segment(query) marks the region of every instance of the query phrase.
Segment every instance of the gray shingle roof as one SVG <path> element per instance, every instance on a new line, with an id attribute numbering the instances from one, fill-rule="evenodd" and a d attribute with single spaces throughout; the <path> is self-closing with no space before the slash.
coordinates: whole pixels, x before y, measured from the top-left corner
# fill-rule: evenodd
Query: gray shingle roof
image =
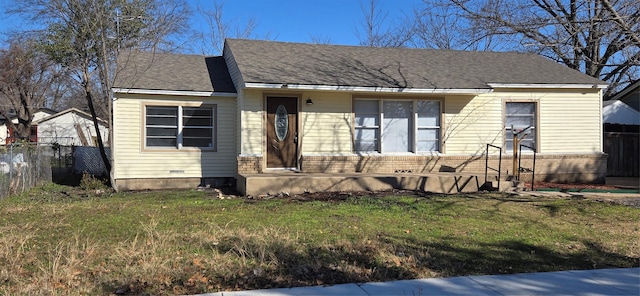
<path id="1" fill-rule="evenodd" d="M 236 92 L 225 63 L 223 57 L 208 57 L 197 55 L 191 55 L 164 53 L 154 53 L 133 51 L 121 54 L 118 60 L 118 71 L 114 87 L 119 88 L 125 88 L 155 90 L 195 91 L 232 93 Z"/>
<path id="2" fill-rule="evenodd" d="M 396 48 L 381 48 L 293 43 L 251 40 L 227 39 L 225 44 L 232 54 L 246 83 L 271 83 L 345 86 L 418 88 L 423 89 L 478 89 L 489 88 L 488 83 L 523 84 L 605 84 L 605 82 L 564 66 L 538 55 L 512 52 L 491 52 Z"/>

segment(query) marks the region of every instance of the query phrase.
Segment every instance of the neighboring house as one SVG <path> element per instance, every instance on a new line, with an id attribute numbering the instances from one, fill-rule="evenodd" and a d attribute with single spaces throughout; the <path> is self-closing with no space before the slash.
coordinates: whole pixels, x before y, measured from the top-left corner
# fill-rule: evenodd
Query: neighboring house
<path id="1" fill-rule="evenodd" d="M 17 139 L 14 134 L 6 123 L 6 119 L 4 117 L 0 119 L 1 122 L 0 127 L 0 145 L 4 145 L 15 142 Z M 32 123 L 33 122 L 52 115 L 56 113 L 56 111 L 46 108 L 39 108 L 33 115 Z M 37 142 L 37 131 L 36 127 L 32 125 L 29 137 L 29 142 Z M 16 118 L 14 110 L 10 110 L 9 115 L 13 123 L 16 124 L 18 123 L 18 119 Z"/>
<path id="2" fill-rule="evenodd" d="M 509 151 L 513 149 L 512 132 L 527 128 L 528 134 L 523 143 L 537 149 L 536 179 L 549 181 L 602 182 L 606 173 L 606 156 L 603 152 L 602 96 L 606 83 L 537 55 L 508 52 L 485 52 L 344 46 L 227 39 L 222 57 L 169 54 L 133 53 L 120 57 L 118 79 L 114 87 L 112 156 L 115 185 L 120 189 L 192 187 L 209 178 L 238 178 L 238 183 L 245 176 L 290 170 L 309 174 L 364 173 L 392 174 L 449 171 L 478 174 L 485 172 L 485 146 L 489 143 Z M 506 152 L 502 170 L 512 174 L 510 152 Z M 524 159 L 532 160 L 532 152 L 524 151 Z"/>
<path id="3" fill-rule="evenodd" d="M 36 126 L 38 143 L 48 145 L 56 143 L 65 146 L 97 146 L 96 133 L 93 121 L 90 114 L 75 108 L 71 108 L 49 116 L 35 120 L 32 125 Z M 101 119 L 98 120 L 102 139 L 108 140 L 108 123 Z"/>
<path id="4" fill-rule="evenodd" d="M 603 102 L 603 123 L 606 125 L 621 125 L 636 126 L 640 125 L 640 112 L 634 109 L 622 101 L 618 100 L 609 100 Z"/>
<path id="5" fill-rule="evenodd" d="M 612 96 L 607 100 L 611 101 L 620 100 L 634 109 L 640 112 L 640 79 L 639 79 L 629 85 L 622 90 Z"/>

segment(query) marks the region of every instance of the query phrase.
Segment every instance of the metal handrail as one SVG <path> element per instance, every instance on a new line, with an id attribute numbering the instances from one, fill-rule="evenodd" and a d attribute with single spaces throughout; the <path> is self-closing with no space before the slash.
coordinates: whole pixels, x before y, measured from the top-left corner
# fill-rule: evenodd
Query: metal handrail
<path id="1" fill-rule="evenodd" d="M 501 170 L 502 151 L 502 147 L 496 146 L 488 143 L 486 144 L 485 161 L 485 184 L 487 183 L 488 179 L 488 170 L 490 169 L 493 171 L 497 171 L 498 173 L 498 184 L 497 188 L 498 192 L 500 190 Z M 489 166 L 488 162 L 489 154 L 489 149 L 490 147 L 495 148 L 499 150 L 499 156 L 498 169 L 493 168 Z"/>
<path id="2" fill-rule="evenodd" d="M 537 152 L 535 148 L 524 144 L 520 144 L 519 147 L 518 163 L 518 167 L 517 180 L 520 180 L 520 174 L 523 168 L 522 169 L 521 163 L 522 151 L 522 147 L 530 148 L 533 152 L 533 163 L 532 172 L 531 187 L 531 191 L 534 191 L 535 171 L 536 160 L 536 156 Z"/>

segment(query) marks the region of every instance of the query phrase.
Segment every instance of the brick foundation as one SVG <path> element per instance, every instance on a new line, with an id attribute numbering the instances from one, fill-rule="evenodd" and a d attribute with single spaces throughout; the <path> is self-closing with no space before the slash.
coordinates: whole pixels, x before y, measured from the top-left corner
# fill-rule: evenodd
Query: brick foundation
<path id="1" fill-rule="evenodd" d="M 260 156 L 237 156 L 237 164 L 238 174 L 254 174 L 263 172 L 262 166 L 262 162 L 263 158 Z"/>
<path id="2" fill-rule="evenodd" d="M 366 155 L 334 156 L 303 156 L 301 158 L 301 170 L 305 173 L 416 173 L 443 172 L 455 172 L 485 174 L 485 156 L 435 156 L 413 155 L 400 156 Z M 536 156 L 536 180 L 552 182 L 578 182 L 603 183 L 606 175 L 606 154 L 564 154 L 556 155 L 540 154 Z M 502 176 L 512 174 L 513 170 L 512 155 L 502 157 Z M 532 169 L 533 155 L 523 155 L 521 165 L 525 168 Z M 498 157 L 491 155 L 489 159 L 489 167 L 498 167 Z M 522 172 L 521 180 L 531 180 L 531 173 Z"/>

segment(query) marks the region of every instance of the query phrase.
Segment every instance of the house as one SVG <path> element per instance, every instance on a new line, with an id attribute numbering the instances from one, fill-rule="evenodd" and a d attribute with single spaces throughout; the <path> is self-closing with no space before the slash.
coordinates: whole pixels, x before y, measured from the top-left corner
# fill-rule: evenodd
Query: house
<path id="1" fill-rule="evenodd" d="M 612 95 L 607 101 L 614 101 L 619 100 L 631 107 L 636 111 L 640 112 L 640 79 L 631 83 L 626 87 L 620 91 Z"/>
<path id="2" fill-rule="evenodd" d="M 6 118 L 2 117 L 0 120 L 0 145 L 6 145 L 15 142 L 17 139 L 13 131 L 9 127 L 6 123 Z M 56 113 L 56 111 L 46 108 L 38 108 L 33 115 L 32 122 L 52 115 Z M 37 131 L 36 127 L 32 125 L 30 131 L 29 142 L 37 142 Z M 9 112 L 10 120 L 15 124 L 19 123 L 14 109 L 10 109 Z"/>
<path id="3" fill-rule="evenodd" d="M 37 132 L 38 143 L 48 145 L 56 143 L 65 146 L 97 146 L 96 137 L 97 137 L 93 121 L 91 115 L 85 112 L 75 108 L 68 109 L 49 116 L 37 119 L 34 117 L 33 125 Z M 101 135 L 104 140 L 108 139 L 108 123 L 102 119 L 98 119 Z"/>
<path id="4" fill-rule="evenodd" d="M 606 125 L 619 125 L 636 126 L 640 125 L 640 112 L 634 109 L 627 104 L 620 100 L 609 100 L 603 102 L 603 122 L 605 125 L 605 131 L 606 129 Z"/>
<path id="5" fill-rule="evenodd" d="M 523 132 L 523 160 L 530 162 L 535 149 L 537 161 L 535 175 L 538 180 L 574 182 L 602 182 L 606 173 L 606 156 L 603 152 L 602 96 L 606 83 L 537 55 L 509 52 L 481 52 L 396 48 L 381 48 L 227 39 L 221 57 L 133 52 L 120 57 L 118 78 L 113 91 L 114 128 L 112 142 L 113 178 L 118 189 L 193 187 L 207 179 L 235 178 L 242 193 L 257 194 L 256 187 L 247 183 L 250 176 L 277 176 L 267 191 L 287 186 L 286 172 L 298 172 L 300 176 L 337 176 L 329 182 L 337 183 L 367 174 L 383 176 L 406 176 L 451 171 L 462 174 L 481 174 L 486 170 L 485 153 L 494 161 L 499 155 L 493 150 L 487 153 L 487 143 L 504 149 L 502 167 L 504 173 L 515 174 L 511 168 L 514 132 Z M 310 190 L 341 190 L 330 185 Z"/>

